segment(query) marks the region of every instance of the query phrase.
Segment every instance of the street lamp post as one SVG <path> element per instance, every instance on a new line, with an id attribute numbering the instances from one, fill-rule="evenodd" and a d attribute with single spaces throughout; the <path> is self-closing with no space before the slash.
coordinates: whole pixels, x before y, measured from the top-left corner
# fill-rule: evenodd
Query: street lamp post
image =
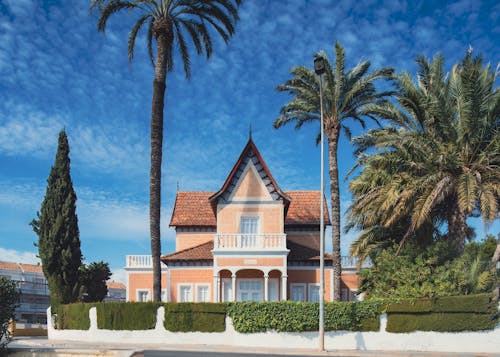
<path id="1" fill-rule="evenodd" d="M 323 89 L 322 76 L 325 71 L 325 61 L 323 57 L 317 56 L 314 60 L 314 69 L 319 78 L 320 90 L 320 147 L 321 145 L 320 154 L 321 158 L 320 169 L 320 245 L 320 281 L 319 304 L 319 350 L 324 352 L 324 294 L 325 290 L 324 273 L 324 250 L 325 246 L 324 239 L 324 137 L 323 100 Z"/>

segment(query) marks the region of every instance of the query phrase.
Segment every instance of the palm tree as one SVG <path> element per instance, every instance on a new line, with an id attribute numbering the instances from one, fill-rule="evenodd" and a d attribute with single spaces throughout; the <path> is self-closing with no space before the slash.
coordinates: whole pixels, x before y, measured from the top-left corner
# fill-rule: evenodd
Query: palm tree
<path id="1" fill-rule="evenodd" d="M 341 297 L 340 292 L 341 263 L 340 246 L 340 205 L 337 158 L 338 142 L 341 130 L 342 129 L 350 139 L 351 131 L 346 122 L 351 119 L 359 123 L 364 128 L 366 119 L 377 119 L 371 115 L 364 115 L 360 112 L 368 104 L 382 100 L 391 93 L 377 91 L 373 83 L 377 78 L 389 79 L 393 73 L 392 68 L 385 68 L 368 73 L 370 62 L 366 61 L 360 63 L 346 73 L 345 68 L 345 56 L 343 47 L 336 41 L 335 48 L 335 63 L 333 69 L 324 50 L 315 55 L 325 58 L 325 74 L 323 103 L 324 111 L 324 130 L 328 144 L 329 171 L 332 213 L 332 228 L 334 284 L 334 300 L 339 301 Z M 274 127 L 279 128 L 288 123 L 295 123 L 295 128 L 300 129 L 303 124 L 320 120 L 320 82 L 313 70 L 303 66 L 292 67 L 291 73 L 293 77 L 284 84 L 277 87 L 277 91 L 289 92 L 293 97 L 291 101 L 280 109 L 280 115 L 274 122 Z"/>
<path id="2" fill-rule="evenodd" d="M 471 228 L 467 226 L 466 217 L 481 215 L 486 222 L 498 218 L 500 190 L 500 90 L 494 88 L 496 74 L 489 65 L 483 66 L 481 57 L 473 58 L 470 50 L 461 63 L 454 66 L 449 77 L 443 70 L 444 57 L 436 55 L 431 63 L 422 56 L 417 59 L 419 70 L 416 84 L 407 72 L 398 76 L 397 104 L 390 102 L 365 107 L 367 112 L 390 121 L 391 125 L 385 128 L 372 130 L 359 138 L 354 139 L 359 157 L 356 167 L 362 168 L 362 173 L 349 184 L 355 199 L 349 210 L 349 226 L 363 229 L 362 235 L 351 247 L 351 252 L 361 257 L 391 240 L 398 240 L 401 246 L 409 238 L 418 240 L 426 236 L 422 231 L 425 227 L 428 233 L 447 225 L 446 238 L 455 242 L 459 251 L 463 250 L 465 239 L 471 236 Z M 367 237 L 366 233 L 375 229 L 386 231 L 382 235 Z M 401 234 L 398 238 L 389 233 L 397 233 L 393 227 L 398 227 Z"/>
<path id="3" fill-rule="evenodd" d="M 136 38 L 140 29 L 146 26 L 148 32 L 146 38 L 149 55 L 154 68 L 153 92 L 151 118 L 151 158 L 150 181 L 150 223 L 151 245 L 153 268 L 153 301 L 161 301 L 161 279 L 160 256 L 161 251 L 160 234 L 161 175 L 164 99 L 166 84 L 166 74 L 174 69 L 174 45 L 177 45 L 183 64 L 186 77 L 190 79 L 190 56 L 187 39 L 191 39 L 198 55 L 205 53 L 208 59 L 212 53 L 212 40 L 210 36 L 209 28 L 213 28 L 223 39 L 227 43 L 234 32 L 234 25 L 238 19 L 237 8 L 242 0 L 91 0 L 90 10 L 98 9 L 101 13 L 98 22 L 98 30 L 104 32 L 110 16 L 121 11 L 137 11 L 140 15 L 130 32 L 128 40 L 128 57 L 130 62 L 133 58 Z M 155 60 L 153 47 L 156 43 L 156 58 Z"/>

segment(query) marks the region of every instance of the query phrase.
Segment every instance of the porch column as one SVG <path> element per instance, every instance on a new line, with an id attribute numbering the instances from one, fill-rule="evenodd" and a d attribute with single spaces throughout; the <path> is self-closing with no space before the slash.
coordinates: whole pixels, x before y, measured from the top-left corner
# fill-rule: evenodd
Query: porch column
<path id="1" fill-rule="evenodd" d="M 264 300 L 265 302 L 269 301 L 268 290 L 268 274 L 264 274 Z"/>
<path id="2" fill-rule="evenodd" d="M 170 285 L 171 281 L 170 276 L 170 272 L 167 266 L 166 276 L 167 280 L 166 289 L 166 302 L 171 302 L 171 289 Z"/>
<path id="3" fill-rule="evenodd" d="M 217 303 L 218 302 L 220 302 L 219 296 L 220 286 L 220 282 L 218 274 L 213 276 L 213 301 Z"/>
<path id="4" fill-rule="evenodd" d="M 236 273 L 232 274 L 232 301 L 235 302 L 236 300 Z"/>
<path id="5" fill-rule="evenodd" d="M 281 281 L 282 279 L 281 297 L 281 301 L 286 301 L 287 299 L 287 275 L 282 275 Z"/>

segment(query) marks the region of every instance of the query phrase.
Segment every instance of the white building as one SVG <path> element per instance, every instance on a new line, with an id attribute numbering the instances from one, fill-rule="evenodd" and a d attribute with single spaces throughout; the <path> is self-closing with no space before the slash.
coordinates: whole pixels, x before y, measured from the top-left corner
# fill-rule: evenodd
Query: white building
<path id="1" fill-rule="evenodd" d="M 46 324 L 46 310 L 50 304 L 49 289 L 43 273 L 41 265 L 28 264 L 0 261 L 0 275 L 8 278 L 16 282 L 19 288 L 20 295 L 19 298 L 19 305 L 16 309 L 15 314 L 15 319 L 17 322 L 32 323 L 39 323 Z"/>

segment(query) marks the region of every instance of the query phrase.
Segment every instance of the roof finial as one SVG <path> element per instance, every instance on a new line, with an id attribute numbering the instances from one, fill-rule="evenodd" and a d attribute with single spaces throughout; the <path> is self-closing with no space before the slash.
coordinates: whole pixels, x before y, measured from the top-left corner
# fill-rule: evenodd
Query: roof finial
<path id="1" fill-rule="evenodd" d="M 249 141 L 252 140 L 252 126 L 250 122 L 249 127 Z"/>

